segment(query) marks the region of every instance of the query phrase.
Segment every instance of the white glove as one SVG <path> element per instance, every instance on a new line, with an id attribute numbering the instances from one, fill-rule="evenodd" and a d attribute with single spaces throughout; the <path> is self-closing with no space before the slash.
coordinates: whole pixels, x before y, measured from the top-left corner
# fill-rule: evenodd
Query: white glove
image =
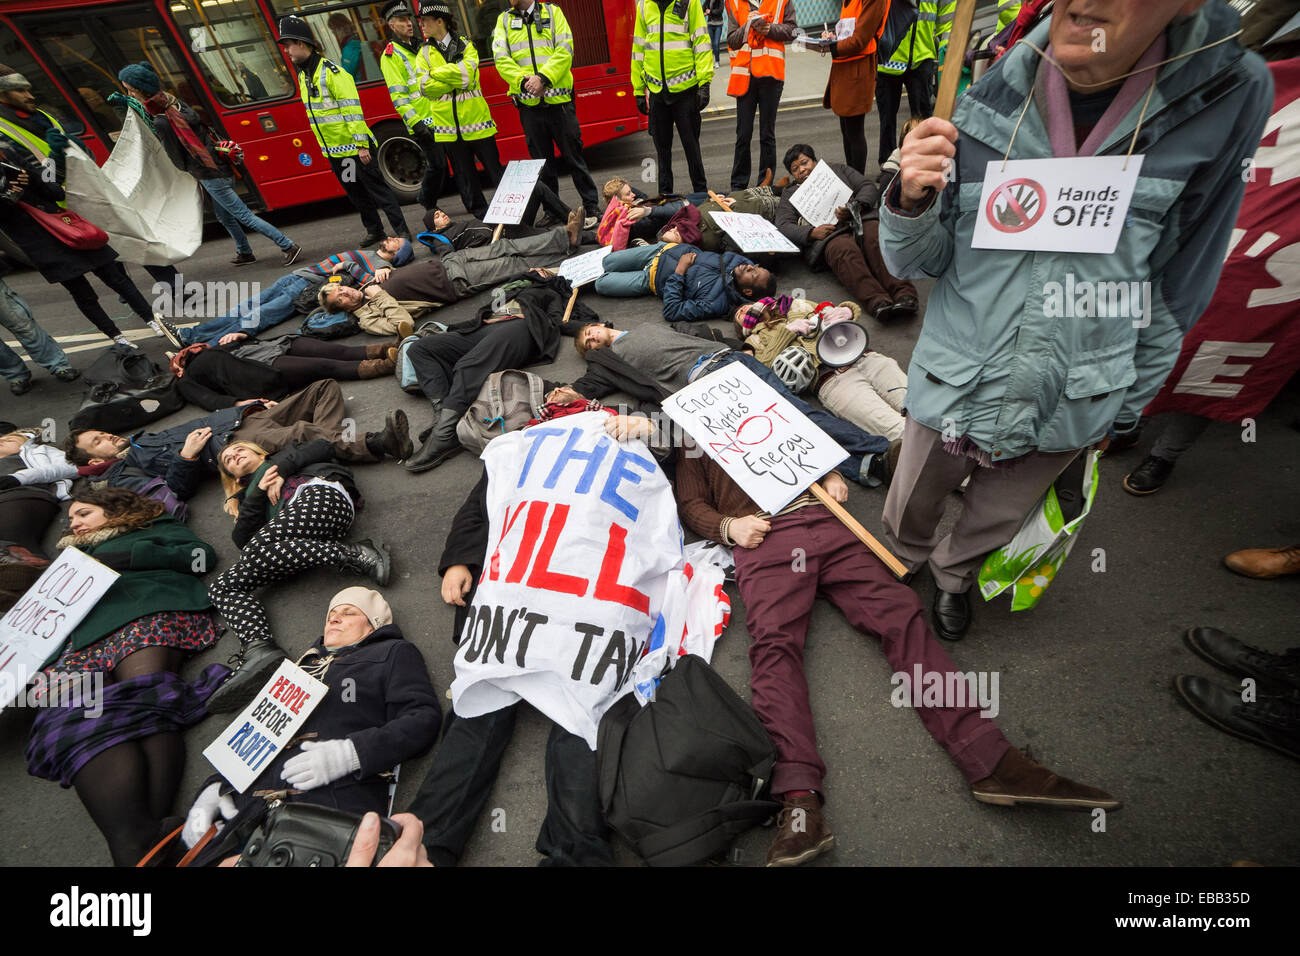
<path id="1" fill-rule="evenodd" d="M 308 741 L 301 744 L 301 752 L 286 761 L 282 773 L 282 778 L 293 788 L 306 791 L 325 785 L 346 775 L 360 770 L 360 760 L 352 740 L 344 738 L 336 740 Z"/>
<path id="2" fill-rule="evenodd" d="M 181 839 L 187 848 L 192 848 L 216 821 L 219 830 L 222 824 L 217 818 L 218 811 L 224 820 L 231 820 L 238 812 L 231 794 L 220 795 L 221 782 L 215 782 L 202 791 L 187 816 Z"/>

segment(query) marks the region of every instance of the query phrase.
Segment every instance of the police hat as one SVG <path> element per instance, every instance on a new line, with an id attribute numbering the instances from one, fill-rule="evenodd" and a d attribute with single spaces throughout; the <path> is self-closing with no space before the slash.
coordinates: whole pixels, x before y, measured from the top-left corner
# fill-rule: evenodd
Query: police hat
<path id="1" fill-rule="evenodd" d="M 454 17 L 448 5 L 446 0 L 421 0 L 419 7 L 419 16 L 424 17 L 441 17 L 448 23 L 449 27 L 454 23 Z"/>
<path id="2" fill-rule="evenodd" d="M 382 11 L 382 18 L 385 20 L 400 16 L 412 16 L 412 4 L 406 0 L 392 0 L 392 2 L 386 4 Z"/>
<path id="3" fill-rule="evenodd" d="M 276 42 L 283 44 L 286 40 L 298 40 L 308 44 L 315 48 L 320 48 L 307 22 L 301 18 L 294 16 L 284 16 L 279 23 L 279 35 Z"/>

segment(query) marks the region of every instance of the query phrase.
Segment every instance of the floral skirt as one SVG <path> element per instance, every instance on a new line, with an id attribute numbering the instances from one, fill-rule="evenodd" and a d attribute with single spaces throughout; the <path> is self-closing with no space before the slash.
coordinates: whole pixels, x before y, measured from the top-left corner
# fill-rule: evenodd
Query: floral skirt
<path id="1" fill-rule="evenodd" d="M 57 672 L 86 670 L 93 671 L 111 671 L 125 658 L 136 651 L 149 647 L 162 646 L 173 647 L 186 652 L 197 652 L 212 646 L 219 636 L 213 611 L 167 611 L 151 614 L 134 620 L 85 648 L 78 650 L 68 649 L 49 670 Z"/>

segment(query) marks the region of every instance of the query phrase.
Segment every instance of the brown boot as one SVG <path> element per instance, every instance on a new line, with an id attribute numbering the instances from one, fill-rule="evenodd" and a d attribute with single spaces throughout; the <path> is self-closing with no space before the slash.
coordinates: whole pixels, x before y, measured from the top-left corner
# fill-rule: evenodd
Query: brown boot
<path id="1" fill-rule="evenodd" d="M 398 357 L 399 351 L 398 347 L 389 347 L 386 351 L 386 356 L 387 360 L 395 365 Z"/>
<path id="2" fill-rule="evenodd" d="M 385 357 L 388 347 L 386 344 L 368 344 L 364 346 L 365 350 L 365 359 L 370 360 L 377 359 Z"/>
<path id="3" fill-rule="evenodd" d="M 414 323 L 410 320 L 400 320 L 397 324 L 396 332 L 398 337 L 398 345 L 403 340 L 414 333 Z"/>
<path id="4" fill-rule="evenodd" d="M 568 238 L 570 254 L 574 252 L 580 245 L 585 213 L 585 208 L 581 205 L 575 210 L 570 212 L 566 226 L 566 233 Z"/>
<path id="5" fill-rule="evenodd" d="M 1229 569 L 1244 576 L 1260 579 L 1269 579 L 1290 574 L 1300 573 L 1300 544 L 1287 547 L 1268 549 L 1247 549 L 1232 553 L 1225 557 L 1224 562 Z"/>
<path id="6" fill-rule="evenodd" d="M 772 185 L 774 174 L 774 170 L 770 168 L 767 168 L 762 171 L 762 175 L 757 185 L 760 187 L 766 187 Z"/>
<path id="7" fill-rule="evenodd" d="M 766 866 L 771 867 L 800 865 L 831 849 L 834 845 L 834 837 L 825 824 L 820 798 L 815 794 L 806 794 L 786 799 L 778 820 L 778 832 L 769 849 L 766 860 Z"/>
<path id="8" fill-rule="evenodd" d="M 374 358 L 358 363 L 358 379 L 371 379 L 393 374 L 395 370 L 395 362 L 387 358 Z"/>
<path id="9" fill-rule="evenodd" d="M 1016 748 L 1010 748 L 999 761 L 993 775 L 971 784 L 970 790 L 977 801 L 1004 806 L 1013 806 L 1019 804 L 1037 805 L 1060 809 L 1087 810 L 1098 808 L 1109 810 L 1119 809 L 1121 802 L 1102 790 L 1077 783 L 1053 773 Z"/>

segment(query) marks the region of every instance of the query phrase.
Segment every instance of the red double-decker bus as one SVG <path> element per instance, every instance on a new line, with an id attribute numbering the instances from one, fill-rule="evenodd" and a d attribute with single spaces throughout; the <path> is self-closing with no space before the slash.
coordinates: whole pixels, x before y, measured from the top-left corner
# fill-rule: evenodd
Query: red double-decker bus
<path id="1" fill-rule="evenodd" d="M 379 69 L 379 57 L 389 40 L 380 15 L 384 2 L 349 0 L 329 3 L 281 0 L 0 0 L 0 62 L 27 76 L 40 104 L 104 161 L 123 123 L 107 102 L 108 93 L 120 89 L 116 73 L 128 63 L 150 62 L 167 88 L 196 107 L 215 127 L 243 147 L 248 175 L 241 184 L 251 205 L 275 209 L 343 195 L 307 124 L 292 65 L 275 41 L 278 18 L 289 13 L 305 18 L 323 45 L 325 55 L 354 73 L 367 119 L 379 143 L 378 160 L 385 176 L 403 201 L 415 199 L 423 170 L 423 157 L 395 112 Z M 630 59 L 634 13 L 633 0 L 560 0 L 574 34 L 574 72 L 577 108 L 585 143 L 596 143 L 647 128 L 630 93 Z M 509 6 L 508 0 L 448 0 L 462 33 L 475 43 L 481 57 L 481 83 L 497 124 L 502 161 L 527 156 L 517 111 L 492 63 L 491 36 L 498 14 Z"/>

